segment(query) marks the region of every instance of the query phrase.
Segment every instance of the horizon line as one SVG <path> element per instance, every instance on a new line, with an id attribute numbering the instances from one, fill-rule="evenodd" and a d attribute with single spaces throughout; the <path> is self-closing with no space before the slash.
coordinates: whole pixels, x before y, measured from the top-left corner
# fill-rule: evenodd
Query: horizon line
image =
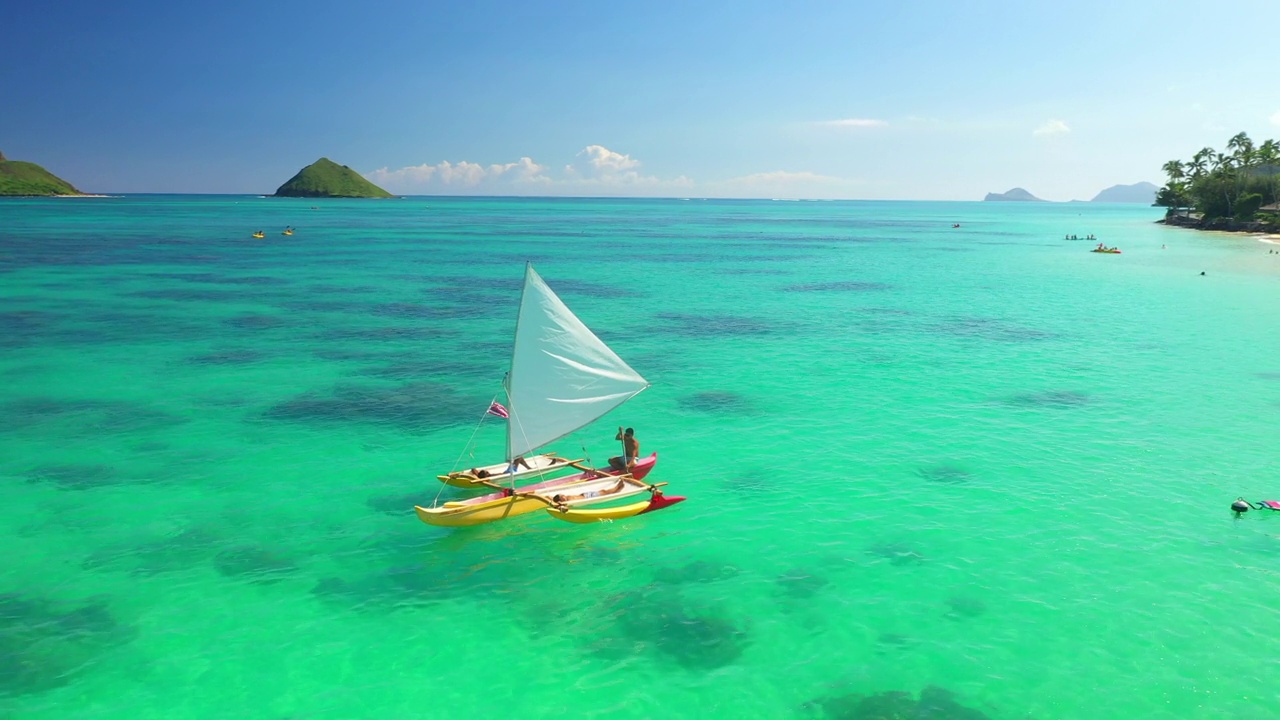
<path id="1" fill-rule="evenodd" d="M 299 200 L 386 200 L 406 198 L 477 199 L 568 200 L 648 200 L 715 201 L 809 202 L 925 202 L 948 203 L 987 203 L 1015 205 L 1058 204 L 1078 203 L 1108 205 L 1148 205 L 1140 202 L 1114 202 L 1076 199 L 1064 200 L 1039 199 L 1027 201 L 1004 201 L 903 198 L 823 198 L 801 197 L 722 197 L 700 196 L 632 196 L 610 195 L 500 195 L 394 194 L 389 198 L 334 197 L 304 197 L 282 196 L 253 192 L 119 192 L 97 191 L 84 192 L 80 195 L 46 196 L 18 195 L 1 197 L 28 198 L 120 197 L 129 196 L 197 196 L 248 197 L 264 199 Z"/>

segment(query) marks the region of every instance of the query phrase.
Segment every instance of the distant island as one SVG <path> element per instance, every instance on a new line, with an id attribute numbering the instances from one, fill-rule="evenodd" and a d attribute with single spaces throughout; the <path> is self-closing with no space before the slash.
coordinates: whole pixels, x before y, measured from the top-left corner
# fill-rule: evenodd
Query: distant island
<path id="1" fill-rule="evenodd" d="M 1227 141 L 1228 154 L 1206 147 L 1197 152 L 1189 162 L 1175 160 L 1165 163 L 1162 168 L 1170 181 L 1158 191 L 1155 204 L 1169 209 L 1161 223 L 1206 230 L 1253 232 L 1280 232 L 1280 143 L 1272 139 L 1258 146 L 1242 131 Z"/>
<path id="2" fill-rule="evenodd" d="M 989 193 L 985 196 L 984 201 L 992 202 L 998 201 L 1037 202 L 1046 202 L 1022 188 L 1016 187 L 1004 193 Z"/>
<path id="3" fill-rule="evenodd" d="M 0 196 L 40 196 L 81 195 L 82 193 L 69 183 L 54 175 L 35 163 L 20 161 L 7 160 L 0 152 Z"/>
<path id="4" fill-rule="evenodd" d="M 274 197 L 304 197 L 313 198 L 322 197 L 345 198 L 389 198 L 394 196 L 385 190 L 373 184 L 355 171 L 344 165 L 340 165 L 326 158 L 322 157 L 314 163 L 305 167 L 292 178 L 277 189 Z"/>
<path id="5" fill-rule="evenodd" d="M 1129 185 L 1120 184 L 1112 186 L 1101 191 L 1090 202 L 1111 203 L 1127 203 L 1151 205 L 1155 202 L 1158 186 L 1148 182 L 1141 182 Z"/>

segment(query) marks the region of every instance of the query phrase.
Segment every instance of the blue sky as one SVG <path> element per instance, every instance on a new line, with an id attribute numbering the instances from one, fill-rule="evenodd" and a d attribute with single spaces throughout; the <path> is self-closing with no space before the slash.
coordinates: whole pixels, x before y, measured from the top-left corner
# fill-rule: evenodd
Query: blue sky
<path id="1" fill-rule="evenodd" d="M 1256 140 L 1280 136 L 1280 70 L 1271 36 L 1280 25 L 1280 2 L 903 2 L 403 2 L 231 2 L 5 3 L 0 11 L 0 152 L 40 163 L 86 191 L 267 193 L 321 155 L 351 166 L 392 191 L 405 194 L 484 194 L 973 199 L 1017 185 L 1049 200 L 1087 199 L 1109 184 L 1161 180 L 1160 165 L 1246 130 Z"/>

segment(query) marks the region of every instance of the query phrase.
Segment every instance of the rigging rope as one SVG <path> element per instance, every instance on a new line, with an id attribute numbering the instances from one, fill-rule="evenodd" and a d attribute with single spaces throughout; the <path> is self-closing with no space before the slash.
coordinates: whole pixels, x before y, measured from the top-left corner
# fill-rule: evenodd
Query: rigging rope
<path id="1" fill-rule="evenodd" d="M 489 413 L 488 410 L 498 398 L 496 394 L 491 400 L 490 405 L 485 410 L 462 451 L 456 459 L 451 468 L 450 474 L 457 471 L 458 465 L 462 458 L 470 453 L 470 457 L 474 460 L 474 455 L 472 444 L 480 428 L 484 423 Z M 433 502 L 433 507 L 437 505 L 445 484 L 442 483 Z"/>

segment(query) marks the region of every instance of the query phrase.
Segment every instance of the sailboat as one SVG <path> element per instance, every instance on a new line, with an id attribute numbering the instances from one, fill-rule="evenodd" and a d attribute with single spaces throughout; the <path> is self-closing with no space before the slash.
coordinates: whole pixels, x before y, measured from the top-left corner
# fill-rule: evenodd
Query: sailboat
<path id="1" fill-rule="evenodd" d="M 616 354 L 571 311 L 528 263 L 526 269 L 517 321 L 513 354 L 505 384 L 507 396 L 507 461 L 526 456 L 599 419 L 649 387 L 649 383 Z M 585 468 L 581 472 L 522 487 L 504 487 L 488 479 L 477 483 L 495 488 L 496 492 L 427 508 L 415 505 L 416 515 L 426 524 L 454 527 L 479 525 L 544 509 L 555 518 L 571 522 L 589 522 L 618 519 L 657 510 L 685 500 L 681 497 L 664 495 L 658 486 L 642 481 L 658 460 L 656 453 L 637 461 L 631 471 Z M 636 502 L 646 492 L 650 497 Z"/>

